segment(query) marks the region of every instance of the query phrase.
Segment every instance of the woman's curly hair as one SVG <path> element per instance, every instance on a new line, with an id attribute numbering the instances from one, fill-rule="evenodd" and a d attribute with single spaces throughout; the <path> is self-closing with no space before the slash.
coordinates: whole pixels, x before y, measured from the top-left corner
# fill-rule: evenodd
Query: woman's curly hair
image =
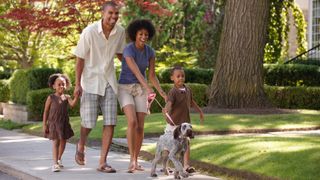
<path id="1" fill-rule="evenodd" d="M 128 25 L 127 32 L 129 37 L 131 41 L 135 41 L 136 39 L 136 35 L 138 31 L 142 29 L 146 29 L 148 31 L 149 37 L 148 35 L 148 40 L 151 40 L 155 34 L 155 28 L 151 21 L 146 19 L 138 19 L 133 21 Z"/>
<path id="2" fill-rule="evenodd" d="M 50 88 L 53 88 L 54 82 L 55 84 L 56 79 L 61 77 L 61 78 L 65 79 L 66 83 L 66 87 L 68 90 L 71 86 L 70 80 L 68 76 L 63 74 L 57 73 L 50 75 L 49 79 L 48 80 L 48 84 Z"/>

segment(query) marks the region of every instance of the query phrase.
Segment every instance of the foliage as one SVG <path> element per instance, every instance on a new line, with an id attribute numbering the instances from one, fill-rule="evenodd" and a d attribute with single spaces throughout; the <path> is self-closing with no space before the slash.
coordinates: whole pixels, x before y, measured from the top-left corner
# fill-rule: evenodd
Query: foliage
<path id="1" fill-rule="evenodd" d="M 213 69 L 194 68 L 184 68 L 185 74 L 185 82 L 188 83 L 192 83 L 207 84 L 207 85 L 211 83 L 213 75 Z M 171 75 L 170 74 L 171 68 L 166 68 L 168 69 L 164 69 L 159 72 L 159 76 L 158 77 L 160 82 L 163 83 L 172 83 L 172 82 L 170 78 Z"/>
<path id="2" fill-rule="evenodd" d="M 29 117 L 34 120 L 42 120 L 42 117 L 44 109 L 45 102 L 48 96 L 54 92 L 52 89 L 48 88 L 43 88 L 45 89 L 32 90 L 28 92 L 27 97 L 27 108 L 29 113 Z M 79 116 L 80 103 L 78 101 L 78 104 L 74 107 L 69 109 L 69 115 L 72 116 Z M 64 93 L 72 95 L 73 93 L 73 88 L 72 88 Z"/>
<path id="3" fill-rule="evenodd" d="M 9 101 L 10 97 L 10 92 L 8 80 L 0 80 L 0 102 L 5 102 Z"/>
<path id="4" fill-rule="evenodd" d="M 295 61 L 291 62 L 291 64 L 300 64 L 311 65 L 315 65 L 320 66 L 320 62 L 319 59 L 315 58 L 306 58 L 308 59 L 302 58 L 304 59 L 299 59 Z"/>
<path id="5" fill-rule="evenodd" d="M 151 42 L 153 47 L 157 49 L 164 46 L 170 39 L 174 39 L 185 40 L 187 50 L 196 51 L 200 44 L 203 40 L 203 30 L 207 24 L 203 23 L 203 19 L 205 11 L 205 7 L 201 0 L 191 0 L 169 1 L 164 0 L 150 3 L 157 6 L 158 5 L 162 5 L 160 6 L 167 9 L 162 13 L 154 13 L 154 11 L 146 11 L 144 6 L 138 3 L 141 8 L 137 8 L 136 0 L 128 0 L 125 7 L 123 12 L 122 21 L 125 26 L 134 19 L 139 18 L 144 18 L 151 19 L 154 23 L 156 30 L 157 34 Z"/>
<path id="6" fill-rule="evenodd" d="M 276 107 L 280 108 L 301 109 L 320 109 L 320 88 L 318 87 L 284 87 L 270 86 L 266 86 L 265 90 L 267 95 L 269 99 Z"/>
<path id="7" fill-rule="evenodd" d="M 13 74 L 9 84 L 10 92 L 10 100 L 15 103 L 22 104 L 26 104 L 26 96 L 28 91 L 30 90 L 28 74 L 28 70 L 17 69 Z"/>
<path id="8" fill-rule="evenodd" d="M 59 69 L 47 68 L 33 68 L 28 71 L 28 76 L 30 84 L 30 90 L 34 90 L 38 89 L 47 88 L 48 86 L 48 79 L 51 74 L 57 73 L 61 73 L 63 72 Z"/>
<path id="9" fill-rule="evenodd" d="M 46 100 L 48 96 L 54 92 L 52 89 L 46 88 L 44 89 L 32 90 L 27 93 L 27 97 L 26 98 L 28 111 L 31 118 L 31 119 L 36 120 L 41 120 L 42 114 L 43 114 L 44 106 Z M 195 99 L 199 106 L 205 106 L 207 101 L 206 96 L 204 92 L 206 91 L 207 87 L 206 85 L 198 84 L 187 84 L 192 90 L 194 99 Z M 79 112 L 80 108 L 79 107 L 79 102 L 78 105 L 70 110 L 69 113 L 70 116 L 79 116 Z M 161 108 L 158 104 L 154 103 L 153 104 L 150 111 L 153 113 L 156 112 L 161 112 Z M 162 89 L 166 92 L 167 92 L 172 88 L 172 84 L 161 84 Z M 163 107 L 165 104 L 163 98 L 157 93 L 157 99 Z M 73 93 L 73 88 L 69 88 L 71 89 L 65 92 L 68 94 L 72 95 Z M 123 113 L 118 105 L 118 114 L 123 114 Z"/>
<path id="10" fill-rule="evenodd" d="M 267 64 L 269 65 L 264 65 L 264 73 L 265 77 L 264 78 L 265 84 L 269 85 L 280 86 L 320 86 L 320 67 L 318 66 L 311 65 L 291 64 Z"/>
<path id="11" fill-rule="evenodd" d="M 34 69 L 30 69 L 26 70 L 20 69 L 15 71 L 10 81 L 11 99 L 14 102 L 20 104 L 26 104 L 27 102 L 27 93 L 31 90 L 39 89 L 48 87 L 48 84 L 47 84 L 49 76 L 54 73 L 61 73 L 61 69 L 43 68 L 36 68 Z"/>
<path id="12" fill-rule="evenodd" d="M 283 62 L 285 57 L 287 59 L 289 46 L 288 42 L 289 22 L 290 17 L 289 12 L 291 12 L 294 19 L 294 25 L 297 30 L 297 42 L 298 46 L 297 50 L 297 54 L 306 51 L 306 23 L 302 12 L 294 0 L 287 0 L 281 1 L 275 0 L 271 0 L 270 15 L 270 20 L 268 32 L 268 39 L 265 48 L 264 62 L 269 63 Z"/>
<path id="13" fill-rule="evenodd" d="M 203 28 L 204 33 L 203 37 L 202 42 L 198 50 L 198 63 L 199 67 L 204 68 L 213 68 L 215 65 L 216 60 L 219 48 L 221 34 L 222 30 L 222 26 L 224 17 L 225 4 L 226 0 L 205 0 L 203 4 L 206 4 L 206 10 L 204 20 L 207 25 L 205 28 Z"/>
<path id="14" fill-rule="evenodd" d="M 9 79 L 11 75 L 11 73 L 10 72 L 1 70 L 1 66 L 0 69 L 0 80 L 3 79 Z"/>
<path id="15" fill-rule="evenodd" d="M 186 42 L 183 40 L 179 40 L 171 39 L 169 43 L 168 43 L 162 47 L 157 51 L 156 52 L 157 61 L 156 65 L 158 70 L 161 69 L 168 67 L 172 67 L 177 65 L 189 68 L 195 67 L 196 65 L 196 54 L 187 50 L 186 45 L 185 47 Z"/>
<path id="16" fill-rule="evenodd" d="M 4 120 L 0 119 L 0 128 L 7 129 L 7 130 L 20 129 L 24 127 L 25 126 L 27 125 L 25 124 L 21 124 L 13 122 L 10 120 Z"/>

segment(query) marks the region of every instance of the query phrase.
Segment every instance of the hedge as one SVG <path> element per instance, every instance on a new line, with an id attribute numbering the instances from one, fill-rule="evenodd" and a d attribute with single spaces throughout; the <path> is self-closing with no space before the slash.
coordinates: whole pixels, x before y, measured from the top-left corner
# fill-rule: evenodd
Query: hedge
<path id="1" fill-rule="evenodd" d="M 274 106 L 279 108 L 298 109 L 320 109 L 320 87 L 287 87 L 269 86 L 265 86 L 265 91 L 269 99 Z"/>
<path id="2" fill-rule="evenodd" d="M 264 64 L 264 83 L 271 86 L 320 86 L 320 67 L 312 65 L 292 64 Z M 186 82 L 191 83 L 211 84 L 214 70 L 210 69 L 200 69 L 202 68 L 189 69 L 185 68 Z M 172 83 L 170 79 L 170 68 L 161 71 L 158 76 L 161 83 Z"/>
<path id="3" fill-rule="evenodd" d="M 51 74 L 58 73 L 62 73 L 62 71 L 61 69 L 47 68 L 33 68 L 35 69 L 30 69 L 28 72 L 28 76 L 30 85 L 30 89 L 33 90 L 45 88 L 49 87 L 48 86 L 48 79 Z"/>
<path id="4" fill-rule="evenodd" d="M 290 62 L 290 64 L 300 64 L 311 65 L 315 65 L 320 66 L 320 60 L 318 59 L 308 58 L 310 59 L 301 59 L 294 61 Z"/>
<path id="5" fill-rule="evenodd" d="M 47 98 L 50 94 L 54 93 L 54 90 L 50 88 L 43 88 L 45 89 L 33 90 L 29 91 L 27 95 L 27 108 L 29 113 L 29 117 L 34 120 L 42 120 L 42 117 L 44 109 L 45 102 Z M 74 107 L 69 109 L 69 115 L 72 116 L 79 116 L 79 110 L 80 106 L 78 101 L 78 104 Z M 72 95 L 73 93 L 73 88 L 70 88 L 70 90 L 66 91 L 66 94 L 68 94 Z"/>
<path id="6" fill-rule="evenodd" d="M 8 80 L 0 80 L 0 102 L 5 102 L 9 101 L 10 97 L 10 92 Z"/>
<path id="7" fill-rule="evenodd" d="M 53 90 L 49 88 L 44 88 L 46 89 L 33 90 L 29 91 L 27 95 L 27 105 L 28 111 L 30 114 L 30 118 L 34 120 L 41 120 L 44 108 L 44 106 L 46 99 L 50 94 L 54 92 Z M 197 104 L 200 106 L 205 106 L 207 101 L 206 97 L 206 93 L 207 86 L 202 84 L 187 84 L 192 90 L 193 92 L 193 96 L 196 100 Z M 79 102 L 78 105 L 71 109 L 70 108 L 69 115 L 72 116 L 79 116 Z M 161 109 L 159 105 L 155 102 L 152 105 L 152 106 L 150 111 L 153 113 L 157 112 L 161 112 Z M 172 84 L 162 84 L 161 87 L 162 87 L 164 91 L 168 92 L 169 90 L 172 86 Z M 156 98 L 160 103 L 163 107 L 165 104 L 163 98 L 162 98 L 158 93 Z M 72 88 L 68 91 L 66 91 L 66 93 L 72 95 L 73 93 L 73 88 Z M 123 113 L 120 109 L 119 104 L 118 106 L 118 114 L 123 114 Z"/>
<path id="8" fill-rule="evenodd" d="M 54 73 L 61 73 L 61 69 L 45 68 L 36 68 L 34 69 L 30 69 L 26 70 L 20 69 L 15 71 L 10 81 L 10 99 L 15 103 L 22 104 L 26 104 L 26 99 L 28 91 L 32 90 L 45 88 L 49 86 L 47 84 L 49 76 Z"/>
<path id="9" fill-rule="evenodd" d="M 10 100 L 15 103 L 20 104 L 26 104 L 26 99 L 27 93 L 30 89 L 29 83 L 29 79 L 27 73 L 29 71 L 20 69 L 21 70 L 16 70 L 13 74 L 10 80 L 9 86 L 10 90 Z"/>
<path id="10" fill-rule="evenodd" d="M 212 80 L 213 74 L 213 69 L 208 69 L 198 68 L 192 69 L 184 68 L 185 74 L 185 82 L 188 83 L 193 83 L 206 84 L 210 84 Z M 167 68 L 169 69 L 165 69 L 159 72 L 158 77 L 160 82 L 163 83 L 172 83 L 172 81 L 170 79 L 170 74 L 171 68 Z"/>
<path id="11" fill-rule="evenodd" d="M 275 86 L 320 86 L 320 67 L 318 66 L 311 65 L 291 64 L 283 64 L 279 65 L 273 64 L 267 64 L 269 65 L 264 65 L 264 78 L 265 84 Z"/>

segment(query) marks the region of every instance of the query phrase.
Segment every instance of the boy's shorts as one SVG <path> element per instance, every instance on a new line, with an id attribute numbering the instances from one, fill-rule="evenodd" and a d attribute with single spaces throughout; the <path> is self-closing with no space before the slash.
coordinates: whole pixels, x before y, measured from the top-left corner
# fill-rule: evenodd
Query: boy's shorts
<path id="1" fill-rule="evenodd" d="M 103 117 L 104 125 L 116 125 L 117 119 L 117 98 L 115 93 L 110 85 L 109 84 L 106 88 L 104 96 L 88 93 L 84 91 L 83 92 L 81 98 L 80 108 L 81 124 L 82 127 L 93 129 L 96 125 L 98 114 L 98 107 L 100 107 Z"/>
<path id="2" fill-rule="evenodd" d="M 135 108 L 136 112 L 140 112 L 147 113 L 147 93 L 145 89 L 139 83 L 135 83 L 133 84 L 119 84 L 118 89 L 119 87 L 119 98 L 118 96 L 119 103 L 121 108 L 125 107 L 125 106 L 130 104 L 135 106 Z"/>

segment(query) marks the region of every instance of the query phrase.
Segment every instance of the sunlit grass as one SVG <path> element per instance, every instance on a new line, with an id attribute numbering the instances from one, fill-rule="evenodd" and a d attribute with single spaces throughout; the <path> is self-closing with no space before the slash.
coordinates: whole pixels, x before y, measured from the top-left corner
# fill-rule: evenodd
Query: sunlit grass
<path id="1" fill-rule="evenodd" d="M 206 114 L 205 117 L 204 124 L 200 124 L 199 118 L 199 114 L 191 114 L 192 123 L 195 131 L 218 131 L 239 130 L 262 129 L 277 129 L 300 128 L 307 128 L 320 126 L 320 111 L 303 110 L 296 114 L 287 114 L 265 115 L 238 115 L 234 114 L 230 115 L 220 114 Z M 151 133 L 162 133 L 164 129 L 166 123 L 162 114 L 160 113 L 155 113 L 148 116 L 145 120 L 145 124 L 144 129 L 146 136 Z M 116 128 L 114 132 L 114 137 L 126 137 L 127 122 L 124 115 L 120 115 L 118 118 L 118 122 Z M 90 134 L 90 138 L 95 139 L 101 139 L 102 124 L 103 124 L 101 115 L 99 116 L 97 124 Z M 80 125 L 80 117 L 71 117 L 70 122 L 75 133 L 75 137 L 79 137 Z M 31 131 L 37 131 L 41 132 L 42 128 L 42 123 L 40 122 L 28 126 L 23 129 Z"/>
<path id="2" fill-rule="evenodd" d="M 249 171 L 272 177 L 276 177 L 282 179 L 303 179 L 314 180 L 320 177 L 319 168 L 320 170 L 320 135 L 302 135 L 288 136 L 274 135 L 260 136 L 247 135 L 245 136 L 199 136 L 191 141 L 191 159 L 228 168 Z M 149 152 L 154 153 L 155 149 L 155 144 L 151 145 L 145 146 L 142 149 Z"/>

